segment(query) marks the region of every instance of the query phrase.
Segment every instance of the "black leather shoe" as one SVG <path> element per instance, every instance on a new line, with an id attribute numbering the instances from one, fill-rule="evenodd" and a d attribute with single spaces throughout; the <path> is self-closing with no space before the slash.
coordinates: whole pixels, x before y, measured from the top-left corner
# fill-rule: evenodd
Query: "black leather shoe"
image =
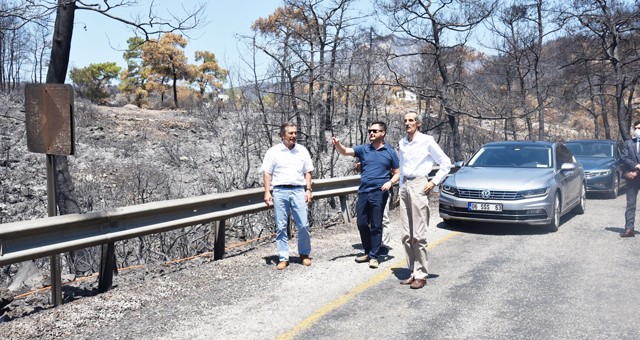
<path id="1" fill-rule="evenodd" d="M 626 229 L 622 234 L 621 232 L 620 237 L 626 238 L 629 237 L 635 237 L 634 230 L 632 229 Z"/>

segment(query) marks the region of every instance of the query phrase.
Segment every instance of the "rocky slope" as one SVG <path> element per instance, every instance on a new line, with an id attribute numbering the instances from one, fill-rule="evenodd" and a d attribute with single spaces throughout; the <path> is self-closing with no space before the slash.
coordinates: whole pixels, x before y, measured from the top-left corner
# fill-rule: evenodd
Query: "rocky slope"
<path id="1" fill-rule="evenodd" d="M 122 107 L 103 107 L 77 101 L 75 108 L 76 132 L 76 154 L 69 157 L 70 169 L 82 211 L 99 210 L 148 202 L 235 190 L 259 185 L 258 169 L 261 156 L 268 146 L 248 138 L 242 138 L 242 132 L 255 118 L 231 113 L 222 113 L 204 108 L 196 112 L 169 110 L 145 110 L 129 105 Z M 25 115 L 22 104 L 3 97 L 0 101 L 6 109 L 0 113 L 0 224 L 14 221 L 45 217 L 47 212 L 46 174 L 45 155 L 27 152 L 25 136 Z M 48 285 L 48 260 L 42 259 L 31 264 L 26 277 L 18 279 L 16 275 L 21 265 L 0 266 L 0 287 L 10 287 L 11 291 L 0 289 L 0 308 L 10 302 L 14 295 L 30 292 Z M 270 234 L 272 227 L 269 212 L 253 216 L 239 217 L 229 223 L 227 245 Z M 48 294 L 35 294 L 14 301 L 6 307 L 4 319 L 19 317 L 50 306 Z M 159 254 L 152 246 L 160 241 L 151 235 L 146 241 L 150 249 L 144 257 L 117 254 L 120 267 L 144 263 L 154 266 L 167 258 L 173 259 L 195 255 L 181 253 Z M 75 288 L 65 287 L 65 299 L 72 300 L 80 296 L 94 294 L 95 280 L 80 281 Z M 313 218 L 318 221 L 318 227 L 334 224 L 342 218 L 338 210 L 314 209 Z M 212 229 L 197 225 L 193 236 L 206 239 Z M 63 283 L 76 279 L 63 263 Z M 197 252 L 205 252 L 213 248 L 205 242 Z M 97 271 L 97 263 L 93 263 L 93 272 Z"/>

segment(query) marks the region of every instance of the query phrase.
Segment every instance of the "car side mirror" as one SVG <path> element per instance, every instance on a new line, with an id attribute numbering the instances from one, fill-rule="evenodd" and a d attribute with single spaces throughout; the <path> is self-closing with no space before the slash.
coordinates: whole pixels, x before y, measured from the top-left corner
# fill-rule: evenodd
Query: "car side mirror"
<path id="1" fill-rule="evenodd" d="M 465 162 L 463 161 L 458 161 L 454 163 L 454 167 L 459 168 L 463 167 L 465 164 Z"/>
<path id="2" fill-rule="evenodd" d="M 577 167 L 575 163 L 563 163 L 560 170 L 563 171 L 572 171 L 577 169 Z"/>

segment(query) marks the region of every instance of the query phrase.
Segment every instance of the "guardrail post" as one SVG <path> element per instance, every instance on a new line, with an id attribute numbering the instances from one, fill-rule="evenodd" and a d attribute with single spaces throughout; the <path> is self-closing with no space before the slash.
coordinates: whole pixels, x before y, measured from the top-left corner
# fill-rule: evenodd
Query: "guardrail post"
<path id="1" fill-rule="evenodd" d="M 101 294 L 107 291 L 112 287 L 113 279 L 113 274 L 116 269 L 115 250 L 115 246 L 114 242 L 109 242 L 111 243 L 101 245 L 101 256 L 100 269 L 98 281 L 98 290 Z"/>
<path id="2" fill-rule="evenodd" d="M 61 263 L 60 254 L 50 255 L 50 262 L 51 282 L 52 300 L 54 306 L 58 306 L 62 304 L 62 292 L 61 267 Z"/>
<path id="3" fill-rule="evenodd" d="M 223 258 L 225 251 L 225 220 L 215 221 L 214 232 L 214 260 L 220 260 Z"/>
<path id="4" fill-rule="evenodd" d="M 344 223 L 349 223 L 351 222 L 351 218 L 349 212 L 347 201 L 347 197 L 348 196 L 344 195 L 339 196 L 339 197 L 343 219 Z"/>

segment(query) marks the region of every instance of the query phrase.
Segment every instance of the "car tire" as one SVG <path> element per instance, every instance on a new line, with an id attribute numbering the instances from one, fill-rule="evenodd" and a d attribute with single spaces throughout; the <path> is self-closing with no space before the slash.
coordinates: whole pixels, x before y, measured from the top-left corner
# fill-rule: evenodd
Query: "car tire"
<path id="1" fill-rule="evenodd" d="M 619 194 L 620 182 L 619 175 L 616 174 L 614 177 L 611 191 L 609 191 L 608 196 L 608 198 L 613 199 L 617 198 L 618 194 Z"/>
<path id="2" fill-rule="evenodd" d="M 552 217 L 551 222 L 547 226 L 548 231 L 553 232 L 559 231 L 558 230 L 560 223 L 560 198 L 557 192 L 554 198 L 552 209 Z"/>
<path id="3" fill-rule="evenodd" d="M 580 195 L 579 202 L 574 211 L 578 214 L 583 214 L 585 213 L 586 205 L 586 187 L 584 183 L 582 183 L 580 191 L 581 189 Z"/>

